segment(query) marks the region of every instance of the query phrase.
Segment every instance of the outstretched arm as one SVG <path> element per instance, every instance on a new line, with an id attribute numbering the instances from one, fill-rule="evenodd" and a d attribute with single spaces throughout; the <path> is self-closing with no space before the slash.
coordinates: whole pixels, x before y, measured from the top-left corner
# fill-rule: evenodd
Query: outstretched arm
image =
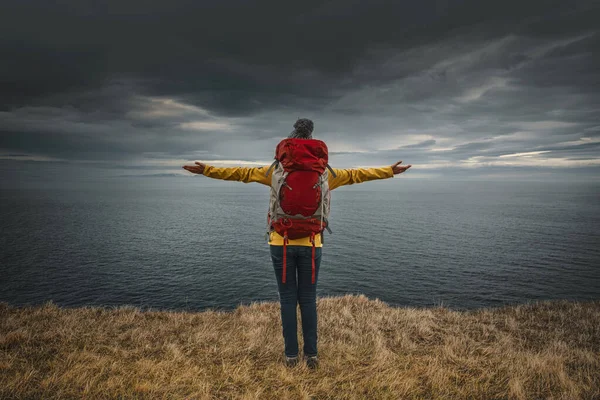
<path id="1" fill-rule="evenodd" d="M 373 180 L 392 178 L 394 175 L 402 173 L 409 169 L 412 165 L 401 166 L 402 161 L 400 161 L 391 166 L 379 168 L 353 169 L 333 169 L 337 176 L 333 177 L 331 174 L 329 177 L 329 185 L 331 190 L 341 186 L 365 182 Z"/>
<path id="2" fill-rule="evenodd" d="M 211 178 L 224 180 L 244 182 L 245 183 L 255 182 L 270 186 L 271 176 L 267 177 L 266 174 L 268 167 L 248 168 L 243 167 L 221 168 L 210 166 L 200 162 L 195 162 L 196 165 L 186 165 L 182 167 L 190 172 L 197 174 L 203 174 L 203 175 Z"/>

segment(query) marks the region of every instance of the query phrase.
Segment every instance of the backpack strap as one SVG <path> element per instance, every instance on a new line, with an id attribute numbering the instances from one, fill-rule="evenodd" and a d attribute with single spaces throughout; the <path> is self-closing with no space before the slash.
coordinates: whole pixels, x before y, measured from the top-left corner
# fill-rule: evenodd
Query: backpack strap
<path id="1" fill-rule="evenodd" d="M 279 162 L 278 160 L 275 160 L 270 166 L 266 173 L 266 176 L 267 178 L 273 169 Z"/>
<path id="2" fill-rule="evenodd" d="M 315 264 L 315 232 L 311 233 L 311 238 L 310 240 L 312 244 L 312 255 L 311 260 L 312 258 L 312 270 L 311 283 L 314 284 L 315 284 L 316 271 Z"/>
<path id="3" fill-rule="evenodd" d="M 329 226 L 329 222 L 327 218 L 324 218 L 325 223 L 326 221 L 326 225 L 325 229 L 329 232 L 327 233 L 331 234 L 333 233 Z"/>
<path id="4" fill-rule="evenodd" d="M 285 284 L 286 282 L 287 269 L 286 268 L 286 258 L 288 238 L 287 233 L 287 229 L 284 233 L 283 250 L 283 266 L 282 283 Z"/>
<path id="5" fill-rule="evenodd" d="M 335 179 L 337 176 L 329 164 L 326 164 L 326 165 L 327 168 Z"/>

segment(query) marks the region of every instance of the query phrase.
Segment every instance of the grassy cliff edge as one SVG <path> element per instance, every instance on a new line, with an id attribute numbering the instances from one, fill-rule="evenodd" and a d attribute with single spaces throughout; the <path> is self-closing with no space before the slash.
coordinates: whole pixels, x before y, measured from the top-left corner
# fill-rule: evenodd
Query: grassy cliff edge
<path id="1" fill-rule="evenodd" d="M 318 299 L 320 368 L 314 372 L 303 365 L 287 369 L 282 363 L 283 344 L 278 303 L 258 303 L 239 307 L 233 312 L 173 312 L 141 311 L 135 308 L 60 308 L 50 303 L 39 307 L 13 307 L 0 302 L 0 398 L 78 398 L 311 399 L 477 398 L 482 399 L 600 399 L 600 301 L 586 302 L 554 301 L 471 311 L 453 311 L 442 307 L 422 309 L 390 307 L 383 302 L 359 295 Z"/>

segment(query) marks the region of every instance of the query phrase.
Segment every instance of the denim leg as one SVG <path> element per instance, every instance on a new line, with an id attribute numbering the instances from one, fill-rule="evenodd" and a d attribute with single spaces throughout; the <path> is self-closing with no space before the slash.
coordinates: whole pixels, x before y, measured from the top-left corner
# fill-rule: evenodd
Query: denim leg
<path id="1" fill-rule="evenodd" d="M 287 248 L 286 275 L 286 283 L 282 284 L 283 266 L 283 246 L 270 246 L 271 256 L 275 273 L 277 280 L 280 302 L 282 326 L 285 350 L 285 355 L 289 357 L 294 357 L 298 355 L 297 318 L 297 293 L 296 270 L 296 259 L 294 249 L 289 247 Z"/>
<path id="2" fill-rule="evenodd" d="M 312 284 L 312 247 L 300 247 L 298 251 L 297 270 L 298 268 L 298 300 L 301 312 L 302 327 L 304 342 L 304 356 L 317 356 L 317 319 L 316 296 L 316 290 L 318 279 L 318 274 L 321 261 L 322 248 L 315 248 L 315 283 Z"/>

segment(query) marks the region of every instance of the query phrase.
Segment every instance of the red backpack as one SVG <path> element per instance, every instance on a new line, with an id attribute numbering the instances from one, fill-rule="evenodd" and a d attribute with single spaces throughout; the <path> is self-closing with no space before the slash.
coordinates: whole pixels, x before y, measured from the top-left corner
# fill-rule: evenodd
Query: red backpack
<path id="1" fill-rule="evenodd" d="M 281 141 L 276 148 L 275 160 L 266 173 L 267 177 L 272 171 L 270 204 L 267 222 L 267 234 L 274 230 L 284 238 L 282 283 L 286 282 L 286 249 L 289 239 L 295 239 L 309 237 L 312 244 L 312 283 L 315 284 L 315 235 L 321 233 L 326 229 L 331 233 L 327 223 L 330 210 L 330 195 L 328 181 L 328 173 L 335 174 L 328 164 L 328 150 L 326 144 L 320 140 L 289 138 Z"/>

